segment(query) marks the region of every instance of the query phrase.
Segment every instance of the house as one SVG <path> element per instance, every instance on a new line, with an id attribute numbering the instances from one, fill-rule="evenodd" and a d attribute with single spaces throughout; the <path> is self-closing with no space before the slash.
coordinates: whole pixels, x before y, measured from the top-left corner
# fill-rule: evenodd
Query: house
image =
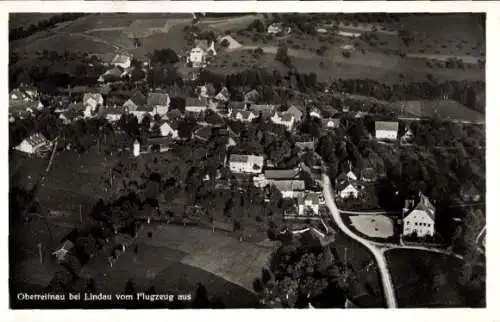
<path id="1" fill-rule="evenodd" d="M 375 124 L 375 134 L 377 139 L 380 140 L 395 140 L 397 139 L 398 131 L 398 122 L 396 121 L 376 121 Z"/>
<path id="2" fill-rule="evenodd" d="M 324 128 L 331 129 L 337 129 L 340 127 L 341 123 L 339 118 L 328 118 L 326 119 L 322 119 L 322 125 Z"/>
<path id="3" fill-rule="evenodd" d="M 179 137 L 177 127 L 173 124 L 168 122 L 164 122 L 160 127 L 161 136 L 165 137 L 169 136 L 170 137 L 173 139 L 177 139 Z"/>
<path id="4" fill-rule="evenodd" d="M 266 170 L 264 171 L 264 175 L 267 180 L 289 180 L 298 178 L 300 174 L 300 170 L 299 168 L 295 168 L 293 169 L 288 169 Z"/>
<path id="5" fill-rule="evenodd" d="M 195 98 L 189 97 L 186 99 L 186 103 L 185 112 L 187 113 L 191 113 L 198 114 L 206 111 L 208 107 L 208 103 L 207 99 L 201 98 Z"/>
<path id="6" fill-rule="evenodd" d="M 99 93 L 85 93 L 83 97 L 84 115 L 84 117 L 89 117 L 95 113 L 98 109 L 98 107 L 102 106 L 104 102 L 103 96 Z"/>
<path id="7" fill-rule="evenodd" d="M 261 116 L 265 118 L 270 118 L 273 114 L 275 110 L 275 105 L 263 104 L 254 104 L 250 106 L 249 105 L 248 110 L 252 111 L 255 115 L 257 115 Z"/>
<path id="8" fill-rule="evenodd" d="M 111 82 L 120 80 L 124 73 L 124 70 L 117 66 L 112 67 L 114 68 L 108 70 L 103 74 L 99 76 L 98 81 L 98 82 L 103 83 Z"/>
<path id="9" fill-rule="evenodd" d="M 249 111 L 241 109 L 229 109 L 229 117 L 234 120 L 237 120 L 241 122 L 246 122 L 248 123 L 253 121 L 253 120 L 258 117 L 251 111 Z"/>
<path id="10" fill-rule="evenodd" d="M 271 121 L 275 124 L 279 125 L 283 125 L 289 131 L 291 131 L 294 125 L 294 118 L 292 114 L 284 112 L 282 113 L 275 112 L 275 114 L 271 117 Z"/>
<path id="11" fill-rule="evenodd" d="M 263 168 L 264 160 L 264 156 L 250 155 L 231 154 L 229 160 L 229 167 L 232 172 L 240 173 L 244 173 L 257 174 L 262 172 Z"/>
<path id="12" fill-rule="evenodd" d="M 319 209 L 320 205 L 324 205 L 325 203 L 324 198 L 321 192 L 316 192 L 308 191 L 302 197 L 298 198 L 298 216 L 310 215 L 319 215 Z"/>
<path id="13" fill-rule="evenodd" d="M 417 237 L 434 236 L 435 232 L 435 208 L 426 196 L 420 193 L 418 203 L 414 206 L 414 200 L 406 200 L 404 209 L 403 210 L 403 236 L 409 236 L 416 233 Z"/>
<path id="14" fill-rule="evenodd" d="M 230 97 L 230 93 L 227 87 L 223 87 L 217 94 L 213 99 L 219 102 L 225 103 L 229 101 Z"/>
<path id="15" fill-rule="evenodd" d="M 56 259 L 61 262 L 63 261 L 70 255 L 74 252 L 75 248 L 75 244 L 68 240 L 66 240 L 61 246 L 61 247 L 56 250 L 51 254 L 55 255 Z"/>
<path id="16" fill-rule="evenodd" d="M 302 195 L 305 189 L 305 182 L 302 180 L 269 180 L 269 184 L 271 185 L 280 191 L 282 195 L 282 198 L 287 199 L 292 198 L 296 198 Z"/>
<path id="17" fill-rule="evenodd" d="M 307 150 L 314 151 L 315 149 L 315 141 L 313 140 L 309 140 L 311 141 L 299 141 L 295 142 L 295 146 L 299 148 L 300 152 L 303 152 Z"/>
<path id="18" fill-rule="evenodd" d="M 284 28 L 282 23 L 278 22 L 275 22 L 270 25 L 269 25 L 267 30 L 269 34 L 273 34 L 275 35 L 283 32 L 286 34 L 290 33 L 291 31 L 291 27 Z"/>
<path id="19" fill-rule="evenodd" d="M 355 199 L 359 198 L 363 189 L 363 185 L 362 187 L 358 182 L 352 181 L 347 180 L 342 182 L 337 186 L 337 194 L 343 199 L 351 198 L 355 198 Z"/>
<path id="20" fill-rule="evenodd" d="M 136 91 L 131 98 L 126 101 L 123 105 L 124 108 L 128 111 L 133 112 L 131 111 L 136 111 L 141 107 L 145 106 L 147 101 L 146 102 L 146 97 L 140 91 Z"/>
<path id="21" fill-rule="evenodd" d="M 215 44 L 213 41 L 209 44 L 208 40 L 198 40 L 195 42 L 195 46 L 190 52 L 188 59 L 188 63 L 191 63 L 194 68 L 200 68 L 206 66 L 207 62 L 207 58 L 210 56 L 216 56 Z"/>
<path id="22" fill-rule="evenodd" d="M 213 85 L 211 84 L 206 84 L 204 85 L 199 87 L 198 92 L 200 98 L 209 98 L 214 96 L 216 91 Z"/>
<path id="23" fill-rule="evenodd" d="M 260 95 L 258 91 L 254 89 L 245 94 L 244 97 L 244 103 L 247 107 L 253 104 L 256 104 L 260 97 Z"/>
<path id="24" fill-rule="evenodd" d="M 285 111 L 293 115 L 295 120 L 298 121 L 302 120 L 303 114 L 303 113 L 297 106 L 293 105 L 292 105 Z"/>
<path id="25" fill-rule="evenodd" d="M 24 153 L 32 155 L 36 154 L 39 155 L 49 151 L 52 145 L 50 141 L 44 137 L 41 133 L 36 133 L 26 138 L 17 146 L 14 149 Z"/>
<path id="26" fill-rule="evenodd" d="M 148 93 L 147 102 L 146 104 L 153 114 L 157 114 L 161 116 L 166 115 L 169 109 L 170 103 L 170 98 L 168 94 L 166 93 L 152 92 L 154 93 Z"/>
<path id="27" fill-rule="evenodd" d="M 106 119 L 107 121 L 111 123 L 119 121 L 124 113 L 126 112 L 125 108 L 121 106 L 114 106 L 108 108 L 104 111 L 103 112 Z"/>
<path id="28" fill-rule="evenodd" d="M 148 146 L 146 150 L 149 152 L 162 152 L 169 151 L 171 147 L 172 143 L 171 139 L 168 137 L 159 137 L 155 138 L 148 138 L 147 142 Z"/>
<path id="29" fill-rule="evenodd" d="M 111 63 L 111 65 L 116 66 L 118 66 L 124 69 L 127 69 L 131 67 L 132 58 L 128 55 L 124 54 L 117 54 L 114 58 Z"/>
<path id="30" fill-rule="evenodd" d="M 318 108 L 314 107 L 315 108 L 311 108 L 311 110 L 309 112 L 309 116 L 312 118 L 316 118 L 320 119 L 322 118 L 321 113 L 321 112 Z"/>
<path id="31" fill-rule="evenodd" d="M 175 121 L 181 118 L 182 117 L 182 113 L 178 110 L 176 109 L 172 109 L 174 110 L 169 110 L 166 115 L 167 119 L 173 121 Z"/>

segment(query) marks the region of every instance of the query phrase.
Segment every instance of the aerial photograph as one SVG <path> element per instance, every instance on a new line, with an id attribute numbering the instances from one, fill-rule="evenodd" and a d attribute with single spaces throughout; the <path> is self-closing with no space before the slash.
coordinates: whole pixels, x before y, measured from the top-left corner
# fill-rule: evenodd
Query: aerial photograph
<path id="1" fill-rule="evenodd" d="M 486 190 L 485 72 L 486 58 L 485 13 L 158 13 L 58 13 L 9 13 L 8 111 L 9 207 L 9 296 L 11 309 L 114 308 L 140 309 L 249 308 L 486 308 Z"/>

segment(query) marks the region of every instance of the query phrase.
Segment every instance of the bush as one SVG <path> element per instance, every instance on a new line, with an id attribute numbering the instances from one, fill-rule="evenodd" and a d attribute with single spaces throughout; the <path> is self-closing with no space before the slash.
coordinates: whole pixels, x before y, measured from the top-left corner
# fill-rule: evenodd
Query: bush
<path id="1" fill-rule="evenodd" d="M 350 58 L 351 56 L 351 52 L 349 51 L 343 51 L 342 54 L 345 58 Z"/>
<path id="2" fill-rule="evenodd" d="M 226 39 L 224 39 L 220 44 L 222 45 L 220 46 L 227 48 L 229 45 L 230 44 L 228 40 Z"/>

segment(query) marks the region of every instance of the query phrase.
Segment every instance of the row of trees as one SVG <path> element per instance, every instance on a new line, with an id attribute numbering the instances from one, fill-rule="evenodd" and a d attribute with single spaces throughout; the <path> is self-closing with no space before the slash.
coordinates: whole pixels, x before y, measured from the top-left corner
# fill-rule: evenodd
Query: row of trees
<path id="1" fill-rule="evenodd" d="M 9 40 L 10 42 L 28 37 L 38 32 L 47 30 L 62 22 L 72 21 L 86 15 L 85 13 L 65 13 L 54 15 L 48 19 L 39 21 L 37 24 L 32 24 L 27 27 L 23 26 L 9 29 Z"/>

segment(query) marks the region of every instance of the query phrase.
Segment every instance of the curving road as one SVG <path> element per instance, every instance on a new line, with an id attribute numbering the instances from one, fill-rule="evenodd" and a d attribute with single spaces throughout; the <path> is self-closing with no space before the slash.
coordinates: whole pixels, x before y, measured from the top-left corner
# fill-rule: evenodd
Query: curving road
<path id="1" fill-rule="evenodd" d="M 381 277 L 383 290 L 385 295 L 387 308 L 398 308 L 391 276 L 388 269 L 386 260 L 382 250 L 367 240 L 355 234 L 347 227 L 343 221 L 340 213 L 334 201 L 330 178 L 324 173 L 322 175 L 323 191 L 325 202 L 336 224 L 343 233 L 364 246 L 372 253 L 377 263 Z"/>

